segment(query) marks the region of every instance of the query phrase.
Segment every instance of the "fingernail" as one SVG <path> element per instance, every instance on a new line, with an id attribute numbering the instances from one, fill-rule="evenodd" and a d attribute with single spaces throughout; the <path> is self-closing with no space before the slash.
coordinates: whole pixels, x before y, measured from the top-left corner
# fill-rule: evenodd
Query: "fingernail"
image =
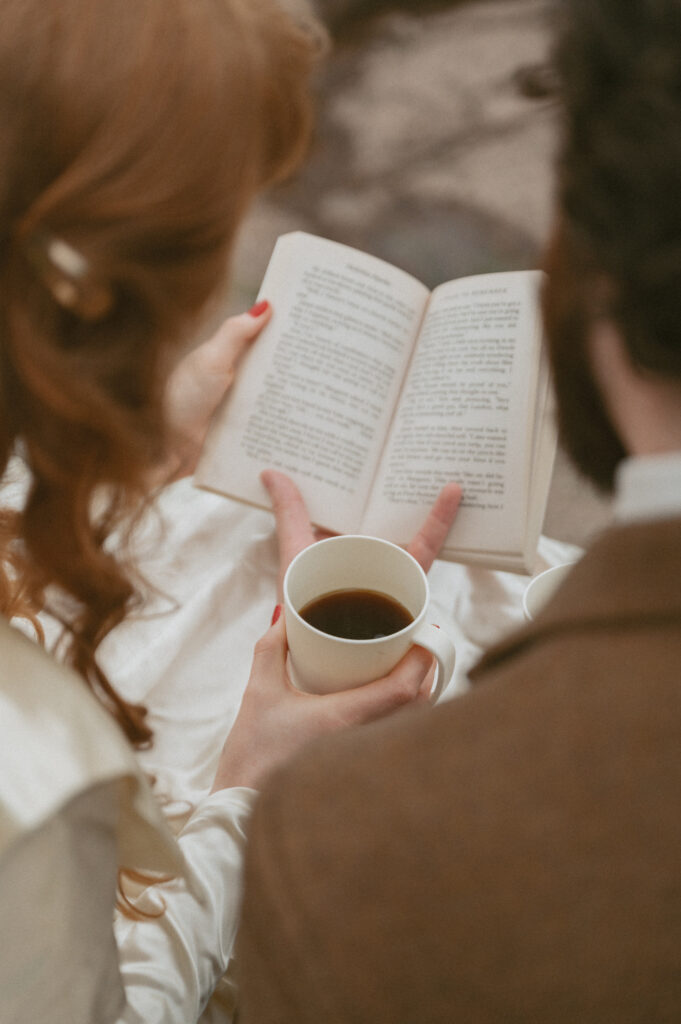
<path id="1" fill-rule="evenodd" d="M 250 316 L 256 318 L 262 315 L 269 308 L 269 304 L 268 300 L 261 300 L 252 306 L 252 307 L 248 312 Z"/>
<path id="2" fill-rule="evenodd" d="M 282 604 L 277 604 L 274 610 L 271 621 L 271 625 L 274 625 L 278 620 L 281 614 L 282 608 Z"/>

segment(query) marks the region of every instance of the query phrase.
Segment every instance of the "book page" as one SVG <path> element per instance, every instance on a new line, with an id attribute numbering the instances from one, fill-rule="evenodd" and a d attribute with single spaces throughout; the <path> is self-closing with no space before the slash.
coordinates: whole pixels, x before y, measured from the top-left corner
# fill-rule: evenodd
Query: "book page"
<path id="1" fill-rule="evenodd" d="M 553 472 L 558 436 L 556 410 L 548 355 L 546 346 L 542 345 L 538 375 L 537 396 L 537 411 L 535 419 L 532 443 L 532 460 L 530 490 L 530 506 L 528 515 L 525 550 L 523 559 L 525 570 L 529 575 L 533 572 L 537 558 L 537 549 L 546 511 L 546 508 Z"/>
<path id="2" fill-rule="evenodd" d="M 541 273 L 532 271 L 478 276 L 444 284 L 434 291 L 411 364 L 363 526 L 369 532 L 377 531 L 402 544 L 417 530 L 442 486 L 451 480 L 462 484 L 464 500 L 445 547 L 450 549 L 518 554 L 523 551 L 533 447 L 533 430 L 541 337 L 537 299 Z"/>
<path id="3" fill-rule="evenodd" d="M 429 294 L 427 288 L 409 275 L 376 258 L 334 242 L 298 232 L 279 238 L 259 295 L 272 303 L 273 317 L 246 357 L 236 382 L 212 428 L 195 479 L 198 484 L 267 507 L 270 501 L 258 477 L 263 468 L 278 468 L 292 477 L 301 489 L 314 523 L 346 533 L 357 529 Z"/>

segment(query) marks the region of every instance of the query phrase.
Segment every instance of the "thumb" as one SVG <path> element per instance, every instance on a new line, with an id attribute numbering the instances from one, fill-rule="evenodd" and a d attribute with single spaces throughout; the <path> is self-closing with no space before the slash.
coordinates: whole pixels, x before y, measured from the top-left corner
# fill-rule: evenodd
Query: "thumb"
<path id="1" fill-rule="evenodd" d="M 254 650 L 251 673 L 252 678 L 258 678 L 262 689 L 278 689 L 277 681 L 284 677 L 288 650 L 286 639 L 286 633 L 284 616 L 280 615 L 263 636 L 257 641 Z"/>
<path id="2" fill-rule="evenodd" d="M 228 318 L 207 342 L 197 350 L 200 355 L 203 371 L 215 375 L 219 375 L 229 378 L 233 377 L 237 364 L 247 348 L 272 317 L 272 307 L 268 301 L 264 300 L 255 305 L 248 312 Z"/>
<path id="3" fill-rule="evenodd" d="M 197 448 L 202 444 L 211 418 L 233 381 L 239 361 L 249 344 L 254 340 L 271 317 L 272 309 L 268 302 L 254 307 L 258 315 L 247 313 L 228 318 L 214 334 L 181 360 L 170 376 L 166 390 L 166 407 L 169 422 L 176 433 L 190 440 Z"/>
<path id="4" fill-rule="evenodd" d="M 351 690 L 328 695 L 329 703 L 334 702 L 334 712 L 349 725 L 361 724 L 384 716 L 402 706 L 410 703 L 418 698 L 422 687 L 432 667 L 433 659 L 429 652 L 418 646 L 413 646 L 405 656 L 389 674 L 377 680 Z"/>

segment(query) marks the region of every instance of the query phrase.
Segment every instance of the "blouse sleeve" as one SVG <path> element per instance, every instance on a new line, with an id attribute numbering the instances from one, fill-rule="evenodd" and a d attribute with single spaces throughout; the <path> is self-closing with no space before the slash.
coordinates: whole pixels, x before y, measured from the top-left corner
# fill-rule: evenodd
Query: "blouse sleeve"
<path id="1" fill-rule="evenodd" d="M 72 799 L 40 826 L 26 832 L 3 851 L 0 862 L 0 1019 L 5 1024 L 52 1024 L 56 1021 L 67 1021 L 71 1024 L 110 1024 L 117 1020 L 125 1001 L 118 969 L 117 953 L 110 919 L 116 890 L 117 854 L 116 832 L 119 806 L 119 785 L 116 781 L 91 787 Z"/>
<path id="2" fill-rule="evenodd" d="M 185 863 L 184 876 L 148 888 L 136 905 L 142 910 L 160 915 L 137 922 L 121 918 L 116 925 L 120 967 L 127 1005 L 119 1019 L 122 1024 L 194 1024 L 230 961 L 237 931 L 242 889 L 242 863 L 246 824 L 255 794 L 253 790 L 236 788 L 211 794 L 196 810 L 180 835 L 179 842 Z"/>

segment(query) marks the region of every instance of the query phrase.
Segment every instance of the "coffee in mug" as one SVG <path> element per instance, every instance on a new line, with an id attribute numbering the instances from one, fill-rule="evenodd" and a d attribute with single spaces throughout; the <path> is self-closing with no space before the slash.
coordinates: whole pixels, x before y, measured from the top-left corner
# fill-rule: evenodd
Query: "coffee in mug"
<path id="1" fill-rule="evenodd" d="M 314 599 L 303 607 L 299 613 L 304 620 L 317 629 L 334 636 L 357 640 L 369 640 L 391 635 L 403 629 L 413 621 L 413 616 L 399 601 L 383 593 L 372 590 L 350 588 L 330 592 Z"/>
<path id="2" fill-rule="evenodd" d="M 437 679 L 430 698 L 434 703 L 452 677 L 455 660 L 454 644 L 445 631 L 428 622 L 429 589 L 425 572 L 410 554 L 396 545 L 375 537 L 346 535 L 322 540 L 304 549 L 291 562 L 284 579 L 284 610 L 289 650 L 289 671 L 292 682 L 301 690 L 312 693 L 327 693 L 359 686 L 384 676 L 399 662 L 413 644 L 423 646 L 435 655 L 438 665 Z"/>

